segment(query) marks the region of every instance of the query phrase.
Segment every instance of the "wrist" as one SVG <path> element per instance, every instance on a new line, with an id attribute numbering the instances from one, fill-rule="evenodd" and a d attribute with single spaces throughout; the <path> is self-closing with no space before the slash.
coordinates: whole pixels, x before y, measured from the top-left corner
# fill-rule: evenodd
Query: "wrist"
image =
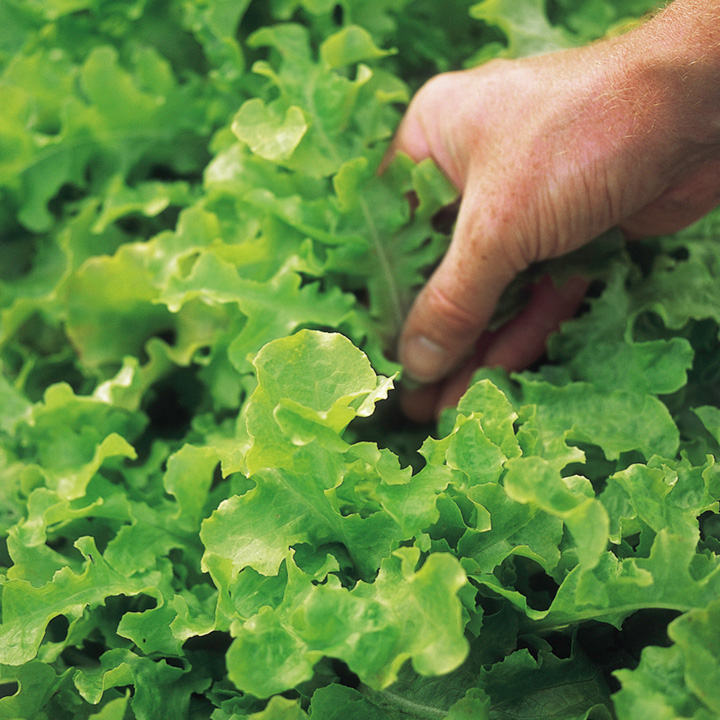
<path id="1" fill-rule="evenodd" d="M 666 129 L 670 140 L 690 149 L 694 147 L 720 146 L 720 2 L 708 2 L 704 0 L 677 0 L 662 12 L 626 36 L 618 39 L 623 46 L 624 61 L 633 91 L 654 103 L 657 127 Z"/>

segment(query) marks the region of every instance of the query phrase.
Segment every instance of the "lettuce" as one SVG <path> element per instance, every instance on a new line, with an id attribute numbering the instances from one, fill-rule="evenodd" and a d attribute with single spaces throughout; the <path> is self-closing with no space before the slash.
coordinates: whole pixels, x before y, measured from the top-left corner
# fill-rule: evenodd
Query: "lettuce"
<path id="1" fill-rule="evenodd" d="M 720 573 L 719 212 L 676 235 L 623 246 L 613 235 L 545 268 L 559 277 L 580 268 L 596 279 L 586 310 L 552 337 L 544 362 L 521 374 L 480 371 L 466 394 L 435 428 L 414 428 L 401 418 L 394 395 L 401 370 L 388 354 L 412 297 L 449 242 L 440 211 L 454 200 L 454 190 L 433 165 L 400 158 L 379 178 L 378 165 L 412 91 L 433 72 L 581 43 L 625 27 L 654 5 L 646 0 L 432 2 L 428 0 L 7 0 L 0 7 L 0 200 L 0 718 L 129 720 L 164 717 L 261 720 L 447 718 L 708 718 L 720 714 L 717 626 Z M 506 316 L 522 294 L 522 281 L 503 301 Z"/>

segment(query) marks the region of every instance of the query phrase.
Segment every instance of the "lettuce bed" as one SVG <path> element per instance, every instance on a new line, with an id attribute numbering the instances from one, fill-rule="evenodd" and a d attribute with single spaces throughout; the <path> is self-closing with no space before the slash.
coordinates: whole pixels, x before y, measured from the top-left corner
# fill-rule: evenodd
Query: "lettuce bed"
<path id="1" fill-rule="evenodd" d="M 402 419 L 391 391 L 399 369 L 385 357 L 415 291 L 448 242 L 438 211 L 454 199 L 452 190 L 433 166 L 399 159 L 381 179 L 374 172 L 412 91 L 435 71 L 587 41 L 623 26 L 653 5 L 641 0 L 484 0 L 85 0 L 5 0 L 0 6 L 0 231 L 0 718 L 128 720 L 162 718 L 288 720 L 439 718 L 651 720 L 720 717 L 720 464 L 720 264 L 718 212 L 676 236 L 624 246 L 610 235 L 568 262 L 597 278 L 585 311 L 551 340 L 546 364 L 514 376 L 486 370 L 438 428 L 414 428 Z"/>

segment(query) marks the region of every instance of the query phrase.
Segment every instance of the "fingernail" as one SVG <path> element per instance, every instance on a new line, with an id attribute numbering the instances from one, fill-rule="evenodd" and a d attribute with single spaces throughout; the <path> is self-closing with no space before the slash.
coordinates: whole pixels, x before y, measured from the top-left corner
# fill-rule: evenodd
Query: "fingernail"
<path id="1" fill-rule="evenodd" d="M 444 374 L 448 358 L 447 352 L 438 344 L 424 336 L 412 336 L 403 342 L 400 351 L 400 358 L 406 372 L 414 379 L 421 382 L 430 382 L 438 379 Z"/>

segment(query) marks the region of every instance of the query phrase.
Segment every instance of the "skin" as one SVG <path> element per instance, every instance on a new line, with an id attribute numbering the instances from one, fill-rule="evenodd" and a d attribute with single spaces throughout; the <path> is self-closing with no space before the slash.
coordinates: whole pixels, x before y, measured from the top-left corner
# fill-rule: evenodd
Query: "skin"
<path id="1" fill-rule="evenodd" d="M 548 334 L 574 313 L 587 287 L 580 277 L 559 288 L 547 279 L 537 286 L 525 311 L 494 334 L 484 332 L 501 293 L 515 275 L 533 263 L 571 252 L 613 226 L 620 226 L 629 237 L 671 233 L 691 223 L 720 203 L 720 1 L 678 0 L 633 32 L 584 47 L 513 61 L 494 61 L 473 70 L 436 75 L 416 94 L 398 130 L 390 154 L 401 150 L 417 161 L 431 156 L 458 189 L 462 198 L 450 249 L 412 306 L 399 341 L 398 355 L 408 375 L 422 386 L 404 392 L 405 413 L 417 420 L 426 420 L 458 400 L 479 364 L 520 370 L 542 354 Z"/>

